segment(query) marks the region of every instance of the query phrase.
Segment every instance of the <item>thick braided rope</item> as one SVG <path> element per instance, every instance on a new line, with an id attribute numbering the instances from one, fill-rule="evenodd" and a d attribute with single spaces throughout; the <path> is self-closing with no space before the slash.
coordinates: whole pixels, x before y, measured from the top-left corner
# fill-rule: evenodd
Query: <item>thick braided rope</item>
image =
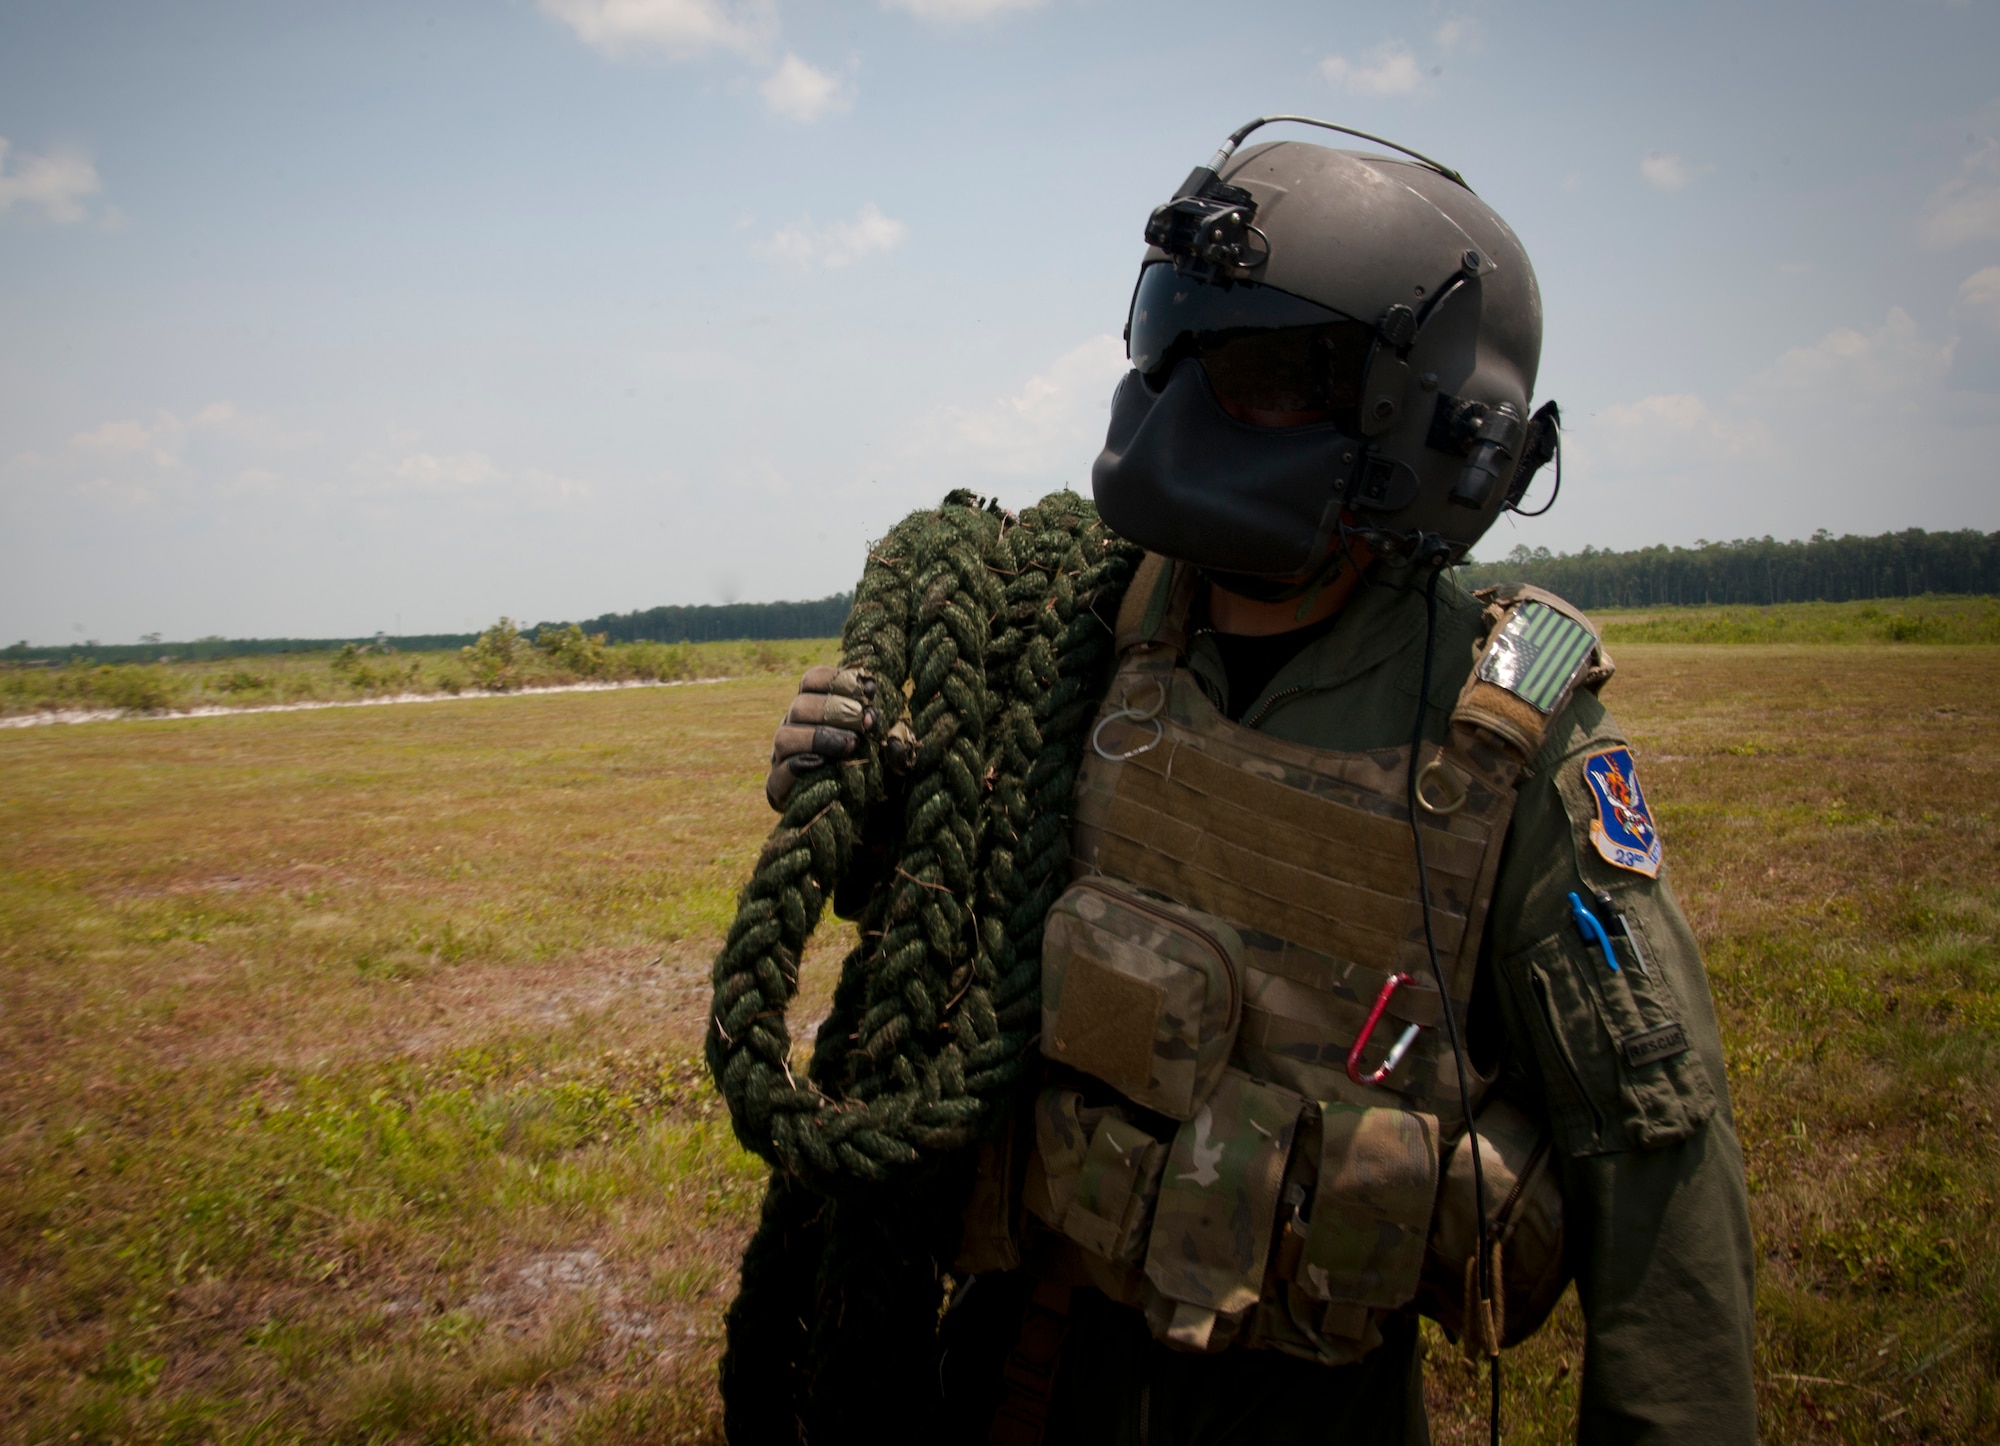
<path id="1" fill-rule="evenodd" d="M 799 958 L 829 895 L 849 868 L 865 811 L 886 797 L 878 752 L 800 779 L 758 861 L 716 965 L 707 1057 L 741 1140 L 784 1172 L 825 1189 L 915 1171 L 979 1139 L 1003 1113 L 1029 1056 L 1038 1019 L 1040 927 L 1066 862 L 1068 797 L 1111 655 L 1110 620 L 1138 554 L 1101 527 L 1087 501 L 1057 493 L 1014 518 L 956 492 L 939 509 L 910 516 L 872 550 L 843 639 L 844 664 L 874 671 L 887 709 L 905 695 L 919 750 L 909 781 L 901 856 L 863 915 L 863 944 L 849 955 L 807 1081 L 793 1076 L 784 1011 L 797 989 Z"/>

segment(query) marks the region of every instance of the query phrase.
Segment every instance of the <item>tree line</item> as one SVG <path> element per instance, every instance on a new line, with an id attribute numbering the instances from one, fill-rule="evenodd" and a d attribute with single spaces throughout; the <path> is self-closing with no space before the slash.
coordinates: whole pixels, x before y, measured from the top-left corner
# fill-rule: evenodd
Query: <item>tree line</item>
<path id="1" fill-rule="evenodd" d="M 853 593 L 843 592 L 809 601 L 659 607 L 625 613 L 605 614 L 579 623 L 584 634 L 602 633 L 612 643 L 644 641 L 665 643 L 816 638 L 839 636 L 852 605 Z"/>
<path id="2" fill-rule="evenodd" d="M 1812 601 L 1848 601 L 1939 594 L 2000 595 L 2000 532 L 1908 530 L 1874 536 L 1834 536 L 1823 529 L 1804 541 L 1777 541 L 1770 537 L 1613 551 L 1587 547 L 1575 555 L 1517 546 L 1500 562 L 1469 562 L 1458 571 L 1463 585 L 1476 588 L 1513 580 L 1547 588 L 1584 609 L 1712 604 L 1757 605 Z"/>
<path id="3" fill-rule="evenodd" d="M 1874 536 L 1834 535 L 1822 529 L 1803 541 L 1777 541 L 1770 537 L 1618 551 L 1588 547 L 1574 554 L 1518 546 L 1499 562 L 1470 561 L 1459 570 L 1460 581 L 1470 588 L 1517 580 L 1550 589 L 1582 608 L 1684 606 L 1706 604 L 1761 605 L 1808 601 L 1847 601 L 1937 594 L 2000 595 L 2000 532 L 1908 530 Z M 600 615 L 578 624 L 585 635 L 603 634 L 609 642 L 764 641 L 838 636 L 853 602 L 851 591 L 815 600 L 662 607 Z M 0 650 L 0 662 L 151 662 L 164 656 L 186 660 L 337 650 L 349 644 L 409 651 L 452 650 L 472 644 L 479 634 L 468 634 L 382 635 L 324 639 L 207 637 L 188 642 L 161 642 L 156 635 L 130 645 L 74 644 L 38 648 L 24 641 Z M 544 622 L 528 633 L 569 625 Z"/>
<path id="4" fill-rule="evenodd" d="M 603 634 L 608 642 L 654 642 L 767 641 L 838 636 L 852 605 L 851 591 L 809 601 L 659 607 L 593 618 L 579 624 L 583 635 Z M 24 640 L 0 650 L 0 660 L 21 663 L 149 663 L 165 658 L 185 660 L 334 651 L 349 647 L 410 652 L 450 651 L 472 645 L 483 635 L 470 632 L 454 634 L 394 635 L 381 634 L 315 639 L 286 638 L 232 639 L 216 636 L 181 642 L 163 642 L 156 634 L 137 644 L 104 644 L 94 641 L 52 646 L 32 646 Z M 566 623 L 543 623 L 520 630 L 530 636 L 570 626 Z"/>

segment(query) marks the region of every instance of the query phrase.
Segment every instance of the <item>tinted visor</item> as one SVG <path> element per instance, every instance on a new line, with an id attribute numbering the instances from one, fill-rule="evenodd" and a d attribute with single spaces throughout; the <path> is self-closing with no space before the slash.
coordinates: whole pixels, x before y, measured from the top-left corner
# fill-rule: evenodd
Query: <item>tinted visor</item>
<path id="1" fill-rule="evenodd" d="M 1289 293 L 1245 281 L 1220 287 L 1178 275 L 1170 262 L 1155 262 L 1142 269 L 1130 317 L 1129 354 L 1133 366 L 1157 393 L 1180 360 L 1198 359 L 1218 400 L 1232 416 L 1255 425 L 1287 428 L 1334 421 L 1345 431 L 1355 432 L 1365 371 L 1375 328 Z"/>

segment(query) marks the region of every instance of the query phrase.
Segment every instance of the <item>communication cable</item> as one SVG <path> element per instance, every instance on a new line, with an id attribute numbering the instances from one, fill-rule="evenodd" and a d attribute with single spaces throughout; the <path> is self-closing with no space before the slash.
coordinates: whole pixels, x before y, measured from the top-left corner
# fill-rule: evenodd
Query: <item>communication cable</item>
<path id="1" fill-rule="evenodd" d="M 1474 1185 L 1477 1241 L 1476 1275 L 1481 1303 L 1491 1302 L 1493 1291 L 1486 1200 L 1480 1146 L 1467 1083 L 1469 1062 L 1440 962 L 1435 938 L 1422 827 L 1419 820 L 1419 757 L 1423 743 L 1436 638 L 1438 578 L 1449 555 L 1443 540 L 1428 534 L 1418 539 L 1417 558 L 1429 568 L 1426 584 L 1426 631 L 1419 697 L 1408 768 L 1408 806 L 1417 867 L 1424 937 L 1431 971 L 1443 1001 L 1442 1013 L 1454 1060 L 1460 1104 L 1470 1147 Z M 1500 1442 L 1501 1379 L 1498 1340 L 1493 1338 L 1491 1312 L 1484 1313 L 1479 1327 L 1490 1358 L 1489 1442 L 1495 1446 Z"/>

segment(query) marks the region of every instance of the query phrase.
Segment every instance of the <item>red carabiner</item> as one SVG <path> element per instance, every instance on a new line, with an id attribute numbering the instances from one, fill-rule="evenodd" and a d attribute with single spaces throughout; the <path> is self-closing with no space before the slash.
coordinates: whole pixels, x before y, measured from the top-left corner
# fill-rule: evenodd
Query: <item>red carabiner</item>
<path id="1" fill-rule="evenodd" d="M 1357 1084 L 1380 1085 L 1400 1062 L 1414 1041 L 1421 1025 L 1410 1023 L 1389 1051 L 1381 1066 L 1365 1077 L 1361 1071 L 1362 1054 L 1390 1000 L 1398 988 L 1415 982 L 1409 974 L 1399 972 L 1387 980 L 1375 1000 L 1361 1032 L 1349 1053 L 1346 1063 L 1347 1075 Z"/>

